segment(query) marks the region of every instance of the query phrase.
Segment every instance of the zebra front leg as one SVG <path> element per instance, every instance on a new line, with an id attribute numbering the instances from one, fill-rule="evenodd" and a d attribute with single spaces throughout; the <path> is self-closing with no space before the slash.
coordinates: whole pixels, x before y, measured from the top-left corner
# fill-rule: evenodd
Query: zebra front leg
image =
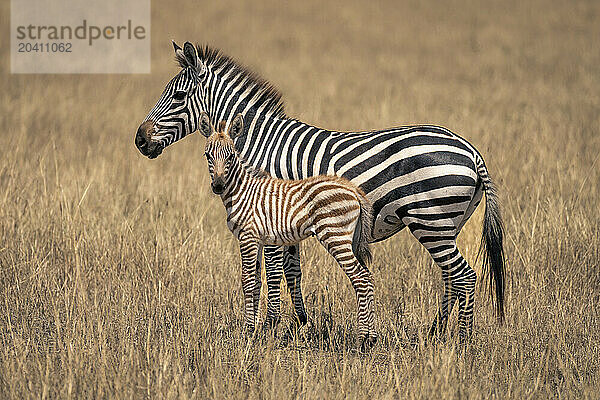
<path id="1" fill-rule="evenodd" d="M 302 276 L 300 262 L 300 245 L 297 244 L 293 246 L 285 247 L 283 254 L 283 270 L 285 274 L 286 282 L 289 290 L 296 314 L 296 322 L 297 326 L 304 326 L 308 321 L 307 315 L 305 309 L 301 288 L 301 278 Z"/>
<path id="2" fill-rule="evenodd" d="M 240 237 L 240 249 L 242 265 L 242 285 L 244 300 L 244 329 L 247 334 L 252 335 L 255 327 L 255 315 L 254 292 L 256 280 L 256 264 L 259 245 L 258 241 L 253 237 L 249 236 Z"/>
<path id="3" fill-rule="evenodd" d="M 255 268 L 255 276 L 253 292 L 253 317 L 255 324 L 257 320 L 258 322 L 259 314 L 260 292 L 262 284 L 261 276 L 262 256 L 262 246 L 258 246 Z"/>
<path id="4" fill-rule="evenodd" d="M 268 292 L 267 313 L 265 324 L 265 329 L 270 329 L 276 327 L 280 319 L 280 284 L 283 271 L 283 248 L 279 246 L 264 246 L 265 264 L 265 272 Z"/>

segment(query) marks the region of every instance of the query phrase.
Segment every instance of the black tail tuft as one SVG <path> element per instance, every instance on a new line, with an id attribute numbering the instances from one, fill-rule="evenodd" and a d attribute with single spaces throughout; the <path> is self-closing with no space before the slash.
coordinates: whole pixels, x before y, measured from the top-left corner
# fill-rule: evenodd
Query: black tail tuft
<path id="1" fill-rule="evenodd" d="M 484 181 L 484 189 L 486 193 L 486 199 L 481 246 L 484 252 L 483 261 L 483 274 L 487 269 L 489 272 L 490 295 L 495 291 L 495 300 L 492 294 L 492 300 L 495 304 L 496 313 L 501 324 L 504 320 L 505 264 L 503 245 L 504 228 L 501 217 L 496 188 L 488 176 Z"/>

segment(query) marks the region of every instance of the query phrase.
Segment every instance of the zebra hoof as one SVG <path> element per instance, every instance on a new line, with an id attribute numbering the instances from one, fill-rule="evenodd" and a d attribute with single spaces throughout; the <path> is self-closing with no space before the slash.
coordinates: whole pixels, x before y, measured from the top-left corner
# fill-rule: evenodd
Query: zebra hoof
<path id="1" fill-rule="evenodd" d="M 472 336 L 472 332 L 467 333 L 462 331 L 460 331 L 458 337 L 459 335 L 459 344 L 464 347 L 465 346 L 467 346 L 471 341 Z"/>
<path id="2" fill-rule="evenodd" d="M 255 331 L 255 327 L 251 325 L 245 325 L 242 331 L 242 334 L 244 338 L 246 341 L 250 341 L 253 339 Z"/>
<path id="3" fill-rule="evenodd" d="M 446 344 L 448 340 L 448 333 L 446 332 L 435 332 L 432 334 L 426 335 L 428 336 L 423 339 L 423 342 L 425 346 L 438 344 L 441 345 Z"/>
<path id="4" fill-rule="evenodd" d="M 286 327 L 281 338 L 281 342 L 284 347 L 286 347 L 295 342 L 300 341 L 310 341 L 314 336 L 314 326 L 310 322 L 303 324 L 298 324 L 297 321 L 292 323 Z"/>
<path id="5" fill-rule="evenodd" d="M 308 318 L 306 314 L 301 314 L 297 316 L 297 323 L 300 327 L 304 326 L 308 324 Z"/>
<path id="6" fill-rule="evenodd" d="M 267 320 L 263 323 L 262 328 L 262 334 L 268 336 L 276 337 L 277 333 L 278 321 L 272 320 Z"/>
<path id="7" fill-rule="evenodd" d="M 295 324 L 293 324 L 287 328 L 284 333 L 281 339 L 282 339 L 282 345 L 286 347 L 297 339 L 299 334 L 299 328 L 300 327 Z"/>
<path id="8" fill-rule="evenodd" d="M 375 345 L 377 341 L 377 336 L 375 335 L 368 335 L 370 336 L 363 337 L 359 337 L 360 348 L 360 352 L 363 353 L 368 353 Z"/>

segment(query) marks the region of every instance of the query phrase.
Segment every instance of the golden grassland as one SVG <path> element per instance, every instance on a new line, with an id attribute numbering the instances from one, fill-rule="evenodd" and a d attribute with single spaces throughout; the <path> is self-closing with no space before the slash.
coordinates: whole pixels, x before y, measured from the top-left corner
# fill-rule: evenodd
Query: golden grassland
<path id="1" fill-rule="evenodd" d="M 344 2 L 251 3 L 155 1 L 152 10 L 152 75 L 9 75 L 8 39 L 1 42 L 0 125 L 0 397 L 183 398 L 350 398 L 373 397 L 396 398 L 597 398 L 600 388 L 600 160 L 600 3 L 594 2 Z M 241 335 L 242 301 L 238 246 L 227 230 L 220 200 L 210 193 L 200 134 L 194 135 L 167 149 L 157 161 L 143 158 L 133 146 L 134 132 L 176 70 L 170 40 L 210 43 L 255 69 L 283 91 L 289 115 L 332 129 L 367 129 L 413 123 L 440 123 L 465 137 L 481 151 L 500 189 L 506 228 L 507 280 L 507 323 L 498 327 L 484 285 L 478 285 L 474 337 L 463 350 L 452 337 L 446 344 L 424 344 L 424 338 L 441 296 L 441 274 L 421 246 L 406 232 L 373 246 L 377 323 L 381 339 L 369 355 L 354 352 L 356 321 L 354 294 L 346 278 L 322 248 L 311 240 L 303 244 L 303 288 L 311 323 L 296 343 L 285 348 L 277 338 L 246 344 Z M 462 231 L 458 241 L 467 259 L 480 271 L 482 261 L 475 263 L 483 215 L 481 206 Z M 289 297 L 284 291 L 283 327 L 292 319 Z M 9 31 L 9 1 L 2 3 L 1 25 Z M 456 315 L 450 320 L 450 334 L 456 333 Z"/>

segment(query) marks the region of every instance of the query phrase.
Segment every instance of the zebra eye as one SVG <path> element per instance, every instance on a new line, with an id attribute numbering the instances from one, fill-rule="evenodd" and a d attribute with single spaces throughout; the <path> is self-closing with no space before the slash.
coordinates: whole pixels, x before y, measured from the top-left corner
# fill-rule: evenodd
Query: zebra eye
<path id="1" fill-rule="evenodd" d="M 177 101 L 180 101 L 184 100 L 187 95 L 187 92 L 185 91 L 176 91 L 173 96 L 173 99 Z"/>

